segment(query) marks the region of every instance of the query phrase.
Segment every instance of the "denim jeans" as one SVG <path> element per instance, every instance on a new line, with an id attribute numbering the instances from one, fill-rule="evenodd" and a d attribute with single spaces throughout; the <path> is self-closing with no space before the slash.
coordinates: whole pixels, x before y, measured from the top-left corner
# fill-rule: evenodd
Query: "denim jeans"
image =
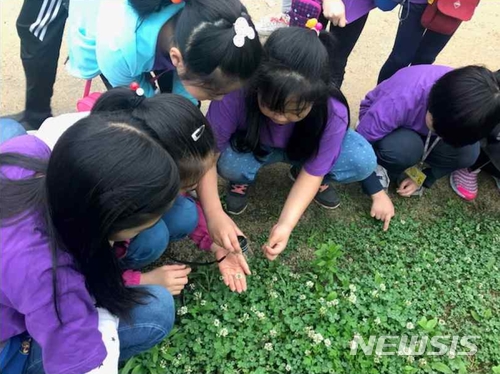
<path id="1" fill-rule="evenodd" d="M 175 317 L 175 304 L 172 296 L 163 286 L 149 285 L 143 287 L 152 295 L 145 300 L 145 305 L 138 305 L 132 310 L 130 321 L 120 320 L 118 331 L 120 342 L 120 361 L 124 361 L 157 345 L 168 335 L 174 325 Z M 122 260 L 123 266 L 128 269 L 140 269 L 152 263 L 164 253 L 170 240 L 178 240 L 188 235 L 196 228 L 198 221 L 197 209 L 193 200 L 183 196 L 179 196 L 171 208 L 156 225 L 142 232 L 131 242 L 126 255 Z M 28 363 L 23 374 L 44 374 L 42 362 L 42 351 L 40 346 L 33 341 Z"/>
<path id="2" fill-rule="evenodd" d="M 21 135 L 26 135 L 26 131 L 23 126 L 16 121 L 12 119 L 6 118 L 0 118 L 0 145 L 6 141 Z"/>
<path id="3" fill-rule="evenodd" d="M 162 286 L 151 285 L 143 287 L 151 294 L 145 301 L 145 305 L 137 305 L 131 312 L 131 317 L 129 323 L 120 320 L 118 331 L 120 343 L 120 361 L 124 361 L 153 347 L 161 342 L 169 333 L 173 327 L 175 320 L 175 305 L 172 295 Z M 25 368 L 22 374 L 45 374 L 42 361 L 42 349 L 34 340 L 32 342 L 29 358 Z"/>
<path id="4" fill-rule="evenodd" d="M 325 179 L 333 180 L 344 184 L 361 181 L 368 177 L 376 169 L 376 157 L 370 144 L 359 134 L 349 129 L 344 138 L 339 156 L 329 173 L 325 177 Z M 221 155 L 218 162 L 218 171 L 221 177 L 234 183 L 251 184 L 255 179 L 259 170 L 263 167 L 272 164 L 281 162 L 293 164 L 287 157 L 285 151 L 277 148 L 271 149 L 269 154 L 262 160 L 257 160 L 252 153 L 238 153 L 229 146 Z"/>
<path id="5" fill-rule="evenodd" d="M 426 139 L 427 138 L 409 129 L 399 128 L 393 132 L 373 144 L 374 149 L 380 165 L 387 169 L 390 177 L 395 181 L 399 181 L 404 177 L 403 172 L 408 168 L 417 164 L 421 161 L 424 149 Z M 458 148 L 453 147 L 445 143 L 441 139 L 424 162 L 431 167 L 423 171 L 427 176 L 424 186 L 428 188 L 438 179 L 447 175 L 455 170 L 468 167 L 474 164 L 479 155 L 480 150 L 480 146 L 478 142 L 471 145 Z M 435 137 L 431 137 L 430 145 L 434 141 Z"/>
<path id="6" fill-rule="evenodd" d="M 432 64 L 438 55 L 444 48 L 453 35 L 444 35 L 424 28 L 421 24 L 421 17 L 428 4 L 417 4 L 406 1 L 403 6 L 402 11 L 403 19 L 400 23 L 398 28 L 394 45 L 391 53 L 387 60 L 381 69 L 378 79 L 378 84 L 389 78 L 399 70 L 410 65 Z"/>
<path id="7" fill-rule="evenodd" d="M 187 236 L 194 231 L 198 223 L 198 215 L 195 203 L 190 197 L 179 196 L 170 210 L 162 217 L 160 221 L 150 228 L 142 232 L 132 240 L 128 248 L 126 256 L 122 260 L 123 267 L 126 269 L 140 269 L 156 261 L 166 250 L 170 241 L 179 240 Z"/>

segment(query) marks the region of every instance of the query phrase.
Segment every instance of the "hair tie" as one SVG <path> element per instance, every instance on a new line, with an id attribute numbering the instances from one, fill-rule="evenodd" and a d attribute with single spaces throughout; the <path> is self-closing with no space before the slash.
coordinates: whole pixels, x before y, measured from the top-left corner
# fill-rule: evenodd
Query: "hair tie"
<path id="1" fill-rule="evenodd" d="M 204 124 L 197 129 L 191 134 L 192 139 L 196 142 L 197 141 L 200 139 L 205 130 L 205 124 Z"/>
<path id="2" fill-rule="evenodd" d="M 129 86 L 130 89 L 136 93 L 136 95 L 141 97 L 145 95 L 144 89 L 141 88 L 138 82 L 132 82 Z"/>
<path id="3" fill-rule="evenodd" d="M 315 18 L 311 18 L 306 22 L 305 27 L 310 29 L 316 32 L 319 37 L 319 35 L 321 30 L 323 30 L 323 26 L 322 23 L 318 22 L 319 21 Z"/>
<path id="4" fill-rule="evenodd" d="M 246 18 L 242 17 L 238 17 L 233 25 L 236 34 L 233 38 L 233 43 L 236 47 L 240 48 L 244 46 L 245 42 L 245 38 L 252 40 L 255 38 L 256 34 L 254 29 L 249 24 Z"/>

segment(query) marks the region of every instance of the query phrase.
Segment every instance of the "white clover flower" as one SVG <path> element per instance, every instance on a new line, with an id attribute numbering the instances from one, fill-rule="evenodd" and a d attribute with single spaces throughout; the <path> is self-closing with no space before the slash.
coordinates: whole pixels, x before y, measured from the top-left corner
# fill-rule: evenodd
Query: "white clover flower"
<path id="1" fill-rule="evenodd" d="M 185 371 L 186 374 L 191 374 L 192 372 L 192 370 L 190 366 L 186 366 Z"/>
<path id="2" fill-rule="evenodd" d="M 375 324 L 379 325 L 380 323 L 381 325 L 381 321 L 380 317 L 378 317 L 374 320 Z"/>
<path id="3" fill-rule="evenodd" d="M 182 306 L 177 312 L 177 314 L 181 316 L 187 314 L 188 312 L 188 308 L 186 306 Z"/>
<path id="4" fill-rule="evenodd" d="M 227 311 L 228 309 L 228 308 L 227 304 L 222 304 L 224 305 L 220 305 L 220 309 L 223 311 Z"/>
<path id="5" fill-rule="evenodd" d="M 196 288 L 195 284 L 191 283 L 190 285 L 189 283 L 189 287 L 192 291 L 193 290 Z"/>
<path id="6" fill-rule="evenodd" d="M 371 294 L 372 296 L 378 298 L 379 294 L 378 290 L 373 290 Z"/>
<path id="7" fill-rule="evenodd" d="M 262 320 L 266 318 L 265 313 L 261 312 L 257 312 L 256 314 L 259 320 Z"/>
<path id="8" fill-rule="evenodd" d="M 335 306 L 339 305 L 339 300 L 338 299 L 334 299 L 333 301 L 332 299 L 332 305 Z"/>
<path id="9" fill-rule="evenodd" d="M 315 335 L 316 335 L 314 330 L 309 330 L 308 333 L 308 337 L 312 339 L 314 339 Z"/>
<path id="10" fill-rule="evenodd" d="M 226 337 L 228 335 L 228 331 L 227 328 L 223 328 L 218 332 L 218 336 L 222 337 Z"/>
<path id="11" fill-rule="evenodd" d="M 380 363 L 380 357 L 379 356 L 375 356 L 374 359 L 374 363 Z"/>
<path id="12" fill-rule="evenodd" d="M 268 343 L 270 342 L 266 343 L 265 342 L 264 349 L 268 351 L 273 351 L 273 347 L 272 343 Z"/>
<path id="13" fill-rule="evenodd" d="M 199 300 L 202 298 L 202 293 L 198 291 L 197 291 L 195 292 L 194 293 L 194 299 Z"/>
<path id="14" fill-rule="evenodd" d="M 167 346 L 163 345 L 162 347 L 161 345 L 160 351 L 161 353 L 166 354 L 168 350 Z"/>
<path id="15" fill-rule="evenodd" d="M 304 329 L 304 331 L 308 332 L 309 331 L 313 330 L 313 327 L 309 326 L 306 326 Z"/>
<path id="16" fill-rule="evenodd" d="M 250 309 L 251 312 L 256 313 L 257 311 L 256 307 L 254 306 L 253 305 Z"/>
<path id="17" fill-rule="evenodd" d="M 320 304 L 324 304 L 325 303 L 325 299 L 322 297 L 318 299 L 318 300 Z"/>
<path id="18" fill-rule="evenodd" d="M 409 300 L 406 300 L 405 303 L 406 306 L 411 306 L 412 304 L 413 303 Z"/>
<path id="19" fill-rule="evenodd" d="M 287 364 L 285 368 L 286 371 L 289 372 L 293 369 L 292 368 L 291 365 Z"/>
<path id="20" fill-rule="evenodd" d="M 422 269 L 420 267 L 416 267 L 418 268 L 415 268 L 415 272 L 419 272 L 417 273 L 422 272 Z"/>
<path id="21" fill-rule="evenodd" d="M 430 268 L 431 266 L 431 264 L 427 263 L 426 266 L 426 268 Z"/>
<path id="22" fill-rule="evenodd" d="M 277 282 L 278 280 L 279 279 L 275 276 L 273 276 L 272 279 L 273 282 Z"/>
<path id="23" fill-rule="evenodd" d="M 182 355 L 180 352 L 177 356 L 177 359 L 180 360 L 182 359 Z"/>
<path id="24" fill-rule="evenodd" d="M 309 350 L 305 350 L 304 354 L 307 356 L 311 355 L 311 351 Z"/>
<path id="25" fill-rule="evenodd" d="M 269 294 L 270 297 L 275 299 L 279 297 L 279 294 L 275 291 L 270 291 Z"/>
<path id="26" fill-rule="evenodd" d="M 167 368 L 167 361 L 165 359 L 161 359 L 159 364 L 160 368 L 165 369 Z"/>
<path id="27" fill-rule="evenodd" d="M 354 292 L 358 289 L 357 288 L 354 284 L 350 284 L 349 287 L 350 291 Z"/>
<path id="28" fill-rule="evenodd" d="M 306 298 L 307 297 L 303 294 L 302 293 L 299 297 L 300 300 L 305 300 Z"/>
<path id="29" fill-rule="evenodd" d="M 400 220 L 401 224 L 404 225 L 406 224 L 406 221 L 404 220 Z"/>
<path id="30" fill-rule="evenodd" d="M 223 281 L 224 279 L 224 277 L 223 276 L 219 276 L 219 280 Z"/>
<path id="31" fill-rule="evenodd" d="M 419 360 L 419 366 L 421 366 L 422 367 L 427 365 L 427 360 L 423 358 Z"/>
<path id="32" fill-rule="evenodd" d="M 414 357 L 410 355 L 410 356 L 407 357 L 406 360 L 408 363 L 412 363 L 416 360 L 415 359 Z"/>
<path id="33" fill-rule="evenodd" d="M 215 327 L 219 327 L 220 325 L 220 321 L 218 319 L 214 319 L 213 323 Z"/>
<path id="34" fill-rule="evenodd" d="M 348 299 L 351 303 L 356 304 L 357 298 L 355 294 L 351 293 L 349 297 L 348 298 Z"/>
<path id="35" fill-rule="evenodd" d="M 272 337 L 276 337 L 277 333 L 277 331 L 273 329 L 269 331 L 269 335 Z"/>
<path id="36" fill-rule="evenodd" d="M 408 322 L 406 325 L 406 328 L 410 330 L 414 329 L 415 326 L 414 325 L 412 322 Z"/>
<path id="37" fill-rule="evenodd" d="M 325 315 L 327 311 L 326 307 L 322 306 L 321 308 L 320 306 L 319 313 L 321 315 Z"/>
<path id="38" fill-rule="evenodd" d="M 314 333 L 313 339 L 312 337 L 314 343 L 317 344 L 321 344 L 319 343 L 323 342 L 324 339 L 322 335 L 323 334 L 317 333 L 315 335 Z"/>
<path id="39" fill-rule="evenodd" d="M 311 281 L 307 281 L 306 283 L 306 287 L 310 288 L 314 287 L 314 283 Z"/>
<path id="40" fill-rule="evenodd" d="M 200 344 L 201 346 L 202 342 L 202 339 L 199 337 L 195 339 L 196 343 Z"/>
<path id="41" fill-rule="evenodd" d="M 317 278 L 318 280 L 318 275 L 314 274 L 312 274 L 312 278 L 316 280 Z"/>
<path id="42" fill-rule="evenodd" d="M 386 289 L 386 285 L 383 283 L 382 282 L 379 286 L 379 287 L 381 291 L 385 291 Z"/>
<path id="43" fill-rule="evenodd" d="M 446 321 L 443 319 L 439 319 L 438 323 L 440 323 L 438 324 L 442 326 L 446 325 Z"/>
<path id="44" fill-rule="evenodd" d="M 177 360 L 179 359 L 174 359 L 172 362 L 174 366 L 178 366 L 181 365 L 181 361 Z"/>
<path id="45" fill-rule="evenodd" d="M 201 306 L 205 306 L 206 304 L 206 300 L 201 300 L 200 303 Z"/>
<path id="46" fill-rule="evenodd" d="M 326 339 L 325 338 L 324 343 L 327 348 L 331 347 L 331 343 L 330 339 Z"/>

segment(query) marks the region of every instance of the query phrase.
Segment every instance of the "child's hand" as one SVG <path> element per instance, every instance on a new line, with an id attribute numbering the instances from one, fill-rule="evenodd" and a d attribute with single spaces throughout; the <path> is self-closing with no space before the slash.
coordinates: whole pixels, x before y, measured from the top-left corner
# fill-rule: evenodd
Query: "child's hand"
<path id="1" fill-rule="evenodd" d="M 392 202 L 387 193 L 383 190 L 371 196 L 372 198 L 371 217 L 375 218 L 384 222 L 383 231 L 387 231 L 391 220 L 395 214 L 395 210 Z"/>
<path id="2" fill-rule="evenodd" d="M 340 27 L 345 27 L 347 23 L 345 11 L 345 6 L 342 0 L 323 0 L 323 13 L 326 18 L 331 21 L 332 25 Z"/>
<path id="3" fill-rule="evenodd" d="M 245 236 L 234 222 L 223 210 L 213 215 L 206 215 L 208 230 L 214 243 L 223 248 L 229 252 L 242 252 L 238 240 L 238 236 Z"/>
<path id="4" fill-rule="evenodd" d="M 222 246 L 215 250 L 215 256 L 218 261 L 223 257 L 227 256 L 224 260 L 218 263 L 218 265 L 220 272 L 223 277 L 224 282 L 231 290 L 231 291 L 240 293 L 247 290 L 246 275 L 251 275 L 251 272 L 245 257 L 242 253 L 228 253 Z"/>
<path id="5" fill-rule="evenodd" d="M 188 282 L 188 275 L 191 271 L 191 269 L 185 265 L 165 265 L 146 273 L 141 274 L 141 285 L 147 285 L 149 284 L 160 285 L 164 287 L 173 295 L 178 295 Z"/>
<path id="6" fill-rule="evenodd" d="M 289 226 L 278 223 L 279 224 L 275 225 L 271 231 L 270 236 L 267 243 L 263 245 L 262 250 L 263 248 L 264 253 L 268 260 L 272 261 L 276 259 L 279 254 L 286 248 L 292 230 Z"/>
<path id="7" fill-rule="evenodd" d="M 407 197 L 411 197 L 411 195 L 417 191 L 419 187 L 411 178 L 407 178 L 402 181 L 397 190 L 397 192 L 400 196 Z"/>

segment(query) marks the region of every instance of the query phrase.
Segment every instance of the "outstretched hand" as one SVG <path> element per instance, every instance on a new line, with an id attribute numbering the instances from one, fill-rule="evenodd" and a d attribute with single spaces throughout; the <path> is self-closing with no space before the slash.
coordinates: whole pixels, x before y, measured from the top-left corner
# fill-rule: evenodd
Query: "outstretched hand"
<path id="1" fill-rule="evenodd" d="M 245 256 L 243 253 L 237 253 L 227 252 L 223 247 L 217 247 L 215 250 L 215 256 L 218 261 L 225 256 L 227 258 L 218 263 L 219 270 L 223 278 L 224 283 L 231 289 L 231 291 L 240 293 L 246 291 L 247 289 L 246 275 L 252 275 Z"/>

